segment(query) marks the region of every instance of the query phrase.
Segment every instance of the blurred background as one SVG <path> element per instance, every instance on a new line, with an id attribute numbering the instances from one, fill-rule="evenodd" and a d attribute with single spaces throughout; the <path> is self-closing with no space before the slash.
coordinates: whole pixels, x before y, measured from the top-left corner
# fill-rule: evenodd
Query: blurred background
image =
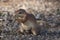
<path id="1" fill-rule="evenodd" d="M 0 40 L 60 40 L 60 0 L 0 0 Z M 20 25 L 16 22 L 14 17 L 15 13 L 16 10 L 20 10 L 18 9 L 24 9 L 29 13 L 33 14 L 35 17 L 38 23 L 42 28 L 41 32 L 39 33 L 41 34 L 36 36 L 32 35 L 22 35 L 16 32 L 18 30 Z"/>

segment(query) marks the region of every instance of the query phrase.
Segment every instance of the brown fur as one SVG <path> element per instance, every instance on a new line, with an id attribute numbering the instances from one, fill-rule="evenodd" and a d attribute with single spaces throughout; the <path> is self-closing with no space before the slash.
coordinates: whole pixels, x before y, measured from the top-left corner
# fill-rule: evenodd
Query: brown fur
<path id="1" fill-rule="evenodd" d="M 17 22 L 21 24 L 20 31 L 20 32 L 24 33 L 24 31 L 29 31 L 29 30 L 35 35 L 37 35 L 39 32 L 39 27 L 35 18 L 34 15 L 30 14 L 29 14 L 23 9 L 21 10 L 16 11 L 16 15 L 19 15 L 16 19 Z"/>

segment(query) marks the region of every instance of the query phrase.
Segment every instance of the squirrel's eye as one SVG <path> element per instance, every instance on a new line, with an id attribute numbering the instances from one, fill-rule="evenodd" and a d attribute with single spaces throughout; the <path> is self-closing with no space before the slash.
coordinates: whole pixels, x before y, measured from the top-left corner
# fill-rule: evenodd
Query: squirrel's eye
<path id="1" fill-rule="evenodd" d="M 19 14 L 22 14 L 22 12 L 19 12 Z"/>

